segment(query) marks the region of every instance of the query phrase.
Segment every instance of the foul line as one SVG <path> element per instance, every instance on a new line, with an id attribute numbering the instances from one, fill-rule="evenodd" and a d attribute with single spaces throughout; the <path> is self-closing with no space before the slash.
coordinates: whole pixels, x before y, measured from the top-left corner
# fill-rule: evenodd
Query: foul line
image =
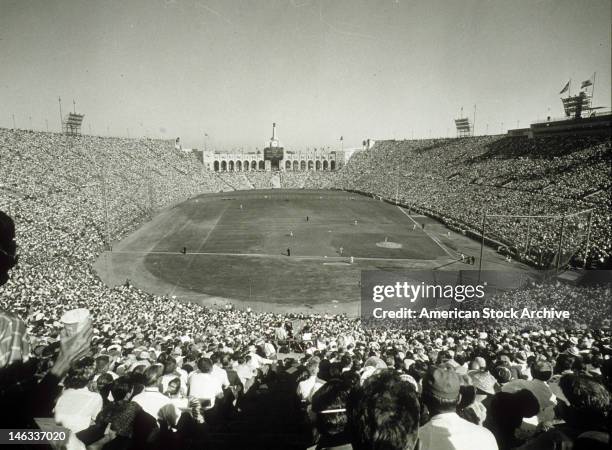
<path id="1" fill-rule="evenodd" d="M 421 230 L 440 247 L 447 255 L 453 259 L 456 259 L 456 256 L 452 255 L 442 243 L 434 236 L 424 229 Z M 418 226 L 420 226 L 420 224 L 411 217 L 404 209 L 399 206 L 397 206 L 398 209 Z"/>

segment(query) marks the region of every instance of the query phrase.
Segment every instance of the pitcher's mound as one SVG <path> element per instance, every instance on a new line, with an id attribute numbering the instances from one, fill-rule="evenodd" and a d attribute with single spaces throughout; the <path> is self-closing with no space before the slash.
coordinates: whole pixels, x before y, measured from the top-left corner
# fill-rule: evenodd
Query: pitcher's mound
<path id="1" fill-rule="evenodd" d="M 376 246 L 383 248 L 395 249 L 399 249 L 402 248 L 402 244 L 394 242 L 388 241 L 382 241 L 384 242 L 380 242 L 376 243 Z"/>

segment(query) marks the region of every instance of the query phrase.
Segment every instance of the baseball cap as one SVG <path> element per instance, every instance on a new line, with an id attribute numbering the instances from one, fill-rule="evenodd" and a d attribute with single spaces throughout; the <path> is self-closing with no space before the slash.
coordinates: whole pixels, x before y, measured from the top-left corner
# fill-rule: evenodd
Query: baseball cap
<path id="1" fill-rule="evenodd" d="M 487 371 L 477 371 L 470 374 L 474 387 L 487 394 L 491 395 L 495 395 L 495 391 L 496 379 Z"/>
<path id="2" fill-rule="evenodd" d="M 422 381 L 423 393 L 427 393 L 437 398 L 451 400 L 456 400 L 459 396 L 461 381 L 459 376 L 451 366 L 445 364 L 443 365 L 435 366 L 429 369 L 424 376 Z"/>

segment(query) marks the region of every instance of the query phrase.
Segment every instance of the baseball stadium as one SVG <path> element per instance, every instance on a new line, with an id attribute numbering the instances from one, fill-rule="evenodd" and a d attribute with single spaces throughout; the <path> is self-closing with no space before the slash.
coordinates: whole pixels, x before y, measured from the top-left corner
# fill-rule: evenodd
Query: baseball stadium
<path id="1" fill-rule="evenodd" d="M 283 0 L 257 1 L 182 0 L 105 2 L 0 0 L 0 423 L 0 444 L 63 450 L 508 450 L 609 449 L 612 385 L 612 196 L 612 111 L 610 107 L 610 2 L 416 1 Z"/>

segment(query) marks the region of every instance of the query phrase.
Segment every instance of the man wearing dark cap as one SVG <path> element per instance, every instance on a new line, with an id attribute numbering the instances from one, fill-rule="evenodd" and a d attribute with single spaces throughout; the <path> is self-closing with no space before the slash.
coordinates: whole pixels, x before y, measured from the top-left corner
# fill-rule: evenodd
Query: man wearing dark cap
<path id="1" fill-rule="evenodd" d="M 552 378 L 553 369 L 552 365 L 547 361 L 535 361 L 531 367 L 531 372 L 533 379 L 525 382 L 525 386 L 537 397 L 540 407 L 540 411 L 538 415 L 538 419 L 540 423 L 554 420 L 555 415 L 554 408 L 557 403 L 556 398 L 548 384 L 548 381 Z"/>
<path id="2" fill-rule="evenodd" d="M 422 399 L 429 412 L 431 420 L 419 429 L 419 436 L 421 444 L 421 450 L 497 450 L 498 448 L 495 438 L 491 432 L 483 427 L 471 423 L 458 416 L 456 412 L 457 405 L 460 399 L 460 377 L 451 366 L 445 364 L 431 367 L 424 376 L 422 382 Z"/>

